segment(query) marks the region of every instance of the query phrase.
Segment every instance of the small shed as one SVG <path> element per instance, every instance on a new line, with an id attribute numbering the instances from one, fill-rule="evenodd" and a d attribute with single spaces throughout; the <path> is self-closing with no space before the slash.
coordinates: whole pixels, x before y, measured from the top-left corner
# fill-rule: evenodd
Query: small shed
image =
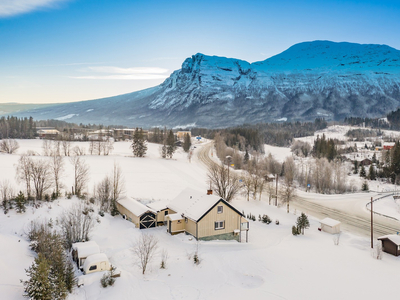
<path id="1" fill-rule="evenodd" d="M 149 228 L 156 227 L 157 223 L 157 215 L 156 211 L 141 203 L 136 200 L 128 198 L 118 200 L 117 205 L 118 211 L 128 220 L 134 223 L 137 228 L 144 229 Z"/>
<path id="2" fill-rule="evenodd" d="M 321 225 L 320 227 L 322 231 L 334 234 L 340 233 L 340 226 L 341 222 L 330 218 L 326 218 L 320 221 Z"/>
<path id="3" fill-rule="evenodd" d="M 382 250 L 393 255 L 398 256 L 400 255 L 400 235 L 396 235 L 392 234 L 394 235 L 388 235 L 377 238 L 382 242 Z"/>
<path id="4" fill-rule="evenodd" d="M 96 242 L 92 241 L 89 241 L 85 242 L 80 242 L 72 244 L 72 255 L 73 259 L 77 264 L 78 268 L 82 268 L 86 259 L 91 255 L 97 254 L 101 252 L 100 251 L 99 247 Z"/>
<path id="5" fill-rule="evenodd" d="M 84 274 L 89 274 L 94 272 L 107 271 L 111 269 L 111 267 L 108 259 L 105 253 L 98 253 L 88 256 L 86 259 L 83 266 L 83 270 Z"/>

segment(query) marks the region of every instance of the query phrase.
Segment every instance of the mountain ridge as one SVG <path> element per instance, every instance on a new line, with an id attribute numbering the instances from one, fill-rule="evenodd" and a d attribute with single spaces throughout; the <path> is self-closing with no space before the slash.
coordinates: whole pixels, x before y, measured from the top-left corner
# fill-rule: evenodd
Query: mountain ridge
<path id="1" fill-rule="evenodd" d="M 306 121 L 321 117 L 331 120 L 339 120 L 347 116 L 378 117 L 396 109 L 400 103 L 400 51 L 386 45 L 358 44 L 344 42 L 338 43 L 327 41 L 314 41 L 296 44 L 281 53 L 262 61 L 250 63 L 239 59 L 205 55 L 198 53 L 186 59 L 182 64 L 181 69 L 174 71 L 161 85 L 135 92 L 106 98 L 62 104 L 20 112 L 20 116 L 31 115 L 35 118 L 57 118 L 79 123 L 119 124 L 129 126 L 183 126 L 188 124 L 209 127 L 221 127 L 237 125 L 245 123 L 270 122 L 284 119 Z"/>

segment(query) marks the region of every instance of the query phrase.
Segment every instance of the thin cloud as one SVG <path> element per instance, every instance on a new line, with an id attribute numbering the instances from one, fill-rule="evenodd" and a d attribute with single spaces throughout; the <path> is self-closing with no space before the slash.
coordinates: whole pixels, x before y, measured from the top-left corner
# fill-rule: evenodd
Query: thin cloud
<path id="1" fill-rule="evenodd" d="M 81 76 L 73 76 L 69 78 L 78 79 L 89 79 L 112 80 L 139 80 L 164 79 L 168 77 L 167 75 L 168 69 L 159 68 L 155 67 L 139 67 L 125 68 L 110 66 L 91 66 L 79 71 L 86 72 L 97 73 L 93 75 Z M 102 75 L 102 73 L 109 73 L 106 75 Z"/>
<path id="2" fill-rule="evenodd" d="M 98 67 L 88 67 L 87 69 L 91 71 L 102 73 L 123 74 L 162 74 L 168 72 L 168 69 L 159 68 L 155 67 L 142 67 L 128 68 L 124 68 L 109 66 L 100 66 Z"/>
<path id="3" fill-rule="evenodd" d="M 95 76 L 72 76 L 69 78 L 80 79 L 92 79 L 111 80 L 139 80 L 160 79 L 164 79 L 168 77 L 167 75 L 146 74 L 133 74 L 129 75 L 115 75 Z"/>
<path id="4" fill-rule="evenodd" d="M 59 3 L 68 1 L 70 0 L 0 0 L 0 17 L 8 17 L 12 16 L 26 13 L 42 8 L 52 8 L 56 7 Z"/>

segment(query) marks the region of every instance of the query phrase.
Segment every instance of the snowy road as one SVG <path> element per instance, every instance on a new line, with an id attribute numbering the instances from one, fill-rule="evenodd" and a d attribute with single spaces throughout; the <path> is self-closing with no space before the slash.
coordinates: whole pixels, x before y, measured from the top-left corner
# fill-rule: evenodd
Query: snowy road
<path id="1" fill-rule="evenodd" d="M 314 217 L 321 219 L 328 217 L 342 221 L 342 229 L 352 232 L 368 236 L 370 235 L 370 213 L 366 208 L 366 204 L 370 202 L 371 196 L 375 199 L 384 195 L 376 193 L 361 193 L 333 195 L 325 195 L 313 193 L 306 193 L 297 189 L 297 194 L 293 202 L 290 203 L 291 211 L 302 211 Z M 400 222 L 381 216 L 374 214 L 374 237 L 400 232 Z M 215 162 L 210 156 L 213 143 L 209 143 L 202 146 L 198 153 L 198 159 L 208 166 Z"/>

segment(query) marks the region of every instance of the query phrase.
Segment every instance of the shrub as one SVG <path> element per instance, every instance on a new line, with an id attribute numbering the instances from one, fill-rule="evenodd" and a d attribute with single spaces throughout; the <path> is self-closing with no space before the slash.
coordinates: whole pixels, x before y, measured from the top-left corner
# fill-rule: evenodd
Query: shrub
<path id="1" fill-rule="evenodd" d="M 292 233 L 295 237 L 296 236 L 300 233 L 299 232 L 296 226 L 292 226 Z"/>
<path id="2" fill-rule="evenodd" d="M 262 222 L 268 224 L 269 224 L 273 221 L 269 218 L 269 216 L 264 214 L 262 217 Z"/>

